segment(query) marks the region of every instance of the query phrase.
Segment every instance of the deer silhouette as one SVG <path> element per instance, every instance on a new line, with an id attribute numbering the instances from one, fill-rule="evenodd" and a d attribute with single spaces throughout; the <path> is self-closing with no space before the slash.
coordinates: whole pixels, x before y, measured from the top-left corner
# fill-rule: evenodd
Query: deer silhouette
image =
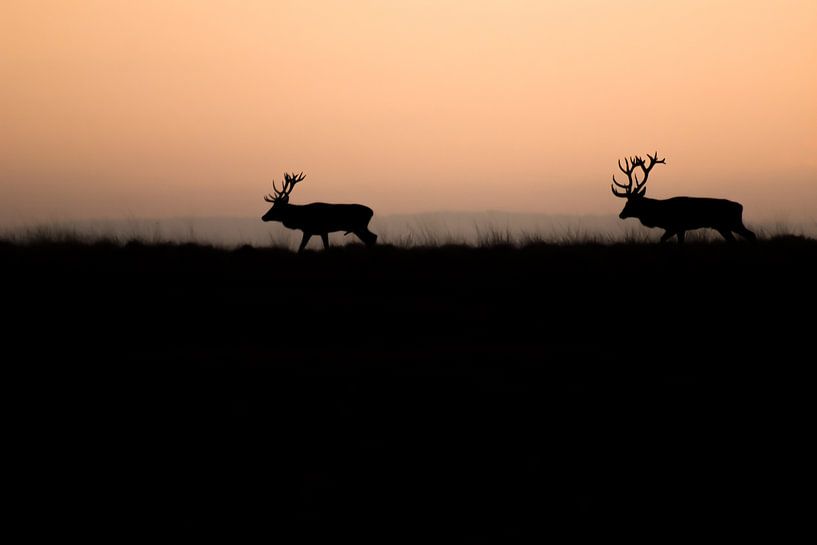
<path id="1" fill-rule="evenodd" d="M 728 241 L 734 241 L 733 231 L 748 240 L 756 240 L 755 234 L 744 226 L 742 219 L 743 206 L 739 203 L 724 199 L 689 197 L 676 197 L 668 199 L 653 199 L 645 197 L 647 180 L 651 171 L 656 164 L 665 164 L 665 159 L 658 159 L 658 153 L 652 156 L 648 154 L 649 164 L 639 156 L 625 158 L 625 166 L 618 160 L 618 167 L 628 178 L 628 184 L 619 183 L 613 175 L 612 193 L 617 197 L 627 199 L 625 206 L 619 216 L 621 219 L 636 218 L 645 226 L 662 228 L 666 231 L 661 238 L 661 243 L 676 235 L 679 245 L 684 242 L 686 231 L 703 228 L 711 228 L 717 231 Z M 640 168 L 644 178 L 639 182 L 635 168 Z"/>
<path id="2" fill-rule="evenodd" d="M 302 252 L 313 235 L 320 235 L 325 249 L 329 247 L 329 232 L 344 231 L 348 234 L 353 233 L 368 246 L 375 245 L 378 236 L 369 230 L 368 225 L 373 215 L 373 209 L 359 204 L 340 204 L 314 203 L 302 205 L 289 204 L 289 196 L 296 184 L 302 181 L 305 177 L 302 172 L 298 175 L 286 173 L 284 177 L 283 188 L 279 191 L 273 179 L 274 195 L 265 195 L 264 200 L 272 203 L 272 207 L 261 218 L 263 222 L 280 221 L 287 228 L 300 230 L 304 233 L 298 251 Z"/>

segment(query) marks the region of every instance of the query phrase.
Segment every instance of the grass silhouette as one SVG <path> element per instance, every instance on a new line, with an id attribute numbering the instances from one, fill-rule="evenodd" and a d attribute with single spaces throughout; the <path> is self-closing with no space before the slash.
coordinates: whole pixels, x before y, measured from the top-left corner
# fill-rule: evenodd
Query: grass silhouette
<path id="1" fill-rule="evenodd" d="M 774 521 L 798 506 L 792 487 L 801 468 L 787 438 L 802 432 L 805 414 L 787 409 L 798 384 L 811 382 L 812 322 L 805 317 L 816 304 L 817 240 L 778 235 L 750 244 L 691 239 L 685 247 L 640 241 L 513 239 L 499 229 L 480 238 L 478 246 L 426 240 L 420 245 L 343 246 L 297 255 L 286 247 L 225 249 L 201 244 L 39 236 L 0 242 L 0 264 L 5 276 L 6 366 L 39 370 L 42 361 L 61 369 L 66 378 L 52 387 L 38 380 L 38 417 L 23 422 L 37 430 L 46 422 L 67 422 L 59 466 L 42 463 L 30 482 L 34 488 L 67 479 L 64 488 L 97 491 L 102 505 L 76 512 L 67 501 L 62 508 L 72 520 L 122 529 L 118 516 L 143 529 L 235 538 L 252 535 L 310 541 L 343 535 L 391 541 L 437 535 L 456 540 L 548 536 L 556 527 L 569 527 L 575 536 L 612 525 L 691 529 L 715 523 L 734 528 L 747 519 Z M 43 438 L 38 450 L 54 454 Z"/>

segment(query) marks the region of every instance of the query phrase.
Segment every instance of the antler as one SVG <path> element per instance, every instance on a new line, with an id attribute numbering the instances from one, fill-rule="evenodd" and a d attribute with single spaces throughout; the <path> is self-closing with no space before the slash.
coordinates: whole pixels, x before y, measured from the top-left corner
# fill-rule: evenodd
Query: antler
<path id="1" fill-rule="evenodd" d="M 269 194 L 264 197 L 264 200 L 268 202 L 274 202 L 279 199 L 286 197 L 288 197 L 295 185 L 305 178 L 303 172 L 297 175 L 286 173 L 284 175 L 284 180 L 282 190 L 278 190 L 274 180 L 273 183 L 274 195 Z"/>
<path id="2" fill-rule="evenodd" d="M 665 164 L 665 158 L 659 160 L 658 157 L 657 150 L 654 155 L 646 154 L 650 160 L 649 166 L 645 166 L 645 162 L 641 157 L 637 157 L 638 162 L 638 166 L 640 166 L 644 174 L 644 178 L 642 182 L 638 186 L 635 191 L 637 191 L 646 184 L 649 174 L 653 167 L 657 164 Z"/>
<path id="3" fill-rule="evenodd" d="M 657 159 L 657 150 L 654 155 L 646 154 L 650 160 L 649 166 L 645 165 L 645 161 L 639 156 L 625 158 L 625 165 L 623 168 L 619 159 L 618 163 L 619 169 L 628 176 L 628 184 L 619 183 L 613 175 L 613 184 L 611 188 L 614 195 L 621 198 L 628 198 L 633 195 L 642 195 L 646 191 L 645 186 L 650 172 L 655 165 L 659 163 L 665 164 L 665 159 Z M 637 175 L 634 171 L 636 167 L 640 167 L 644 175 L 643 180 L 639 181 Z M 617 191 L 616 186 L 624 190 L 624 192 Z M 635 188 L 633 188 L 633 182 L 635 182 Z"/>
<path id="4" fill-rule="evenodd" d="M 283 191 L 281 193 L 282 196 L 288 196 L 296 184 L 305 178 L 302 171 L 299 175 L 285 173 L 285 178 Z"/>
<path id="5" fill-rule="evenodd" d="M 264 196 L 264 200 L 267 202 L 273 202 L 273 203 L 280 197 L 281 193 L 277 190 L 277 186 L 275 184 L 274 179 L 273 181 L 274 195 L 270 194 L 268 194 Z"/>
<path id="6" fill-rule="evenodd" d="M 627 198 L 632 193 L 633 177 L 633 171 L 636 165 L 635 162 L 635 158 L 625 158 L 625 166 L 622 166 L 620 160 L 618 160 L 618 167 L 623 173 L 627 175 L 628 181 L 627 185 L 620 183 L 615 179 L 615 175 L 613 175 L 612 180 L 614 185 L 610 185 L 614 195 L 621 198 Z M 615 185 L 625 190 L 623 193 L 616 190 Z"/>

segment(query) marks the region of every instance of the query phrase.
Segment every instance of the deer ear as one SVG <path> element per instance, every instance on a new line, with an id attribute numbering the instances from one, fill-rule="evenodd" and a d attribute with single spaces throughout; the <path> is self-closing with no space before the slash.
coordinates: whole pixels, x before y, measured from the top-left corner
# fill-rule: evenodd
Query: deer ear
<path id="1" fill-rule="evenodd" d="M 289 200 L 289 196 L 287 194 L 279 199 L 282 203 L 283 204 L 287 204 Z"/>

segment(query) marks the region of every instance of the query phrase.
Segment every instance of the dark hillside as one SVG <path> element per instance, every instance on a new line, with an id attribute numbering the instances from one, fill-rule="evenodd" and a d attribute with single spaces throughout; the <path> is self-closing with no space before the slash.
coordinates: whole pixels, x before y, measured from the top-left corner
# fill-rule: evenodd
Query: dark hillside
<path id="1" fill-rule="evenodd" d="M 35 375 L 34 390 L 17 406 L 32 477 L 31 502 L 42 502 L 80 527 L 111 527 L 124 536 L 141 529 L 233 538 L 245 533 L 307 541 L 344 536 L 392 541 L 438 535 L 446 541 L 492 542 L 491 536 L 545 536 L 567 527 L 577 535 L 623 526 L 636 529 L 659 527 L 668 535 L 713 523 L 726 527 L 775 526 L 804 508 L 796 495 L 804 455 L 797 438 L 809 433 L 799 409 L 801 387 L 813 385 L 814 308 L 817 303 L 817 240 L 780 238 L 754 244 L 596 245 L 416 249 L 347 247 L 303 254 L 247 247 L 231 251 L 191 245 L 42 243 L 0 245 L 8 334 L 6 366 Z"/>

